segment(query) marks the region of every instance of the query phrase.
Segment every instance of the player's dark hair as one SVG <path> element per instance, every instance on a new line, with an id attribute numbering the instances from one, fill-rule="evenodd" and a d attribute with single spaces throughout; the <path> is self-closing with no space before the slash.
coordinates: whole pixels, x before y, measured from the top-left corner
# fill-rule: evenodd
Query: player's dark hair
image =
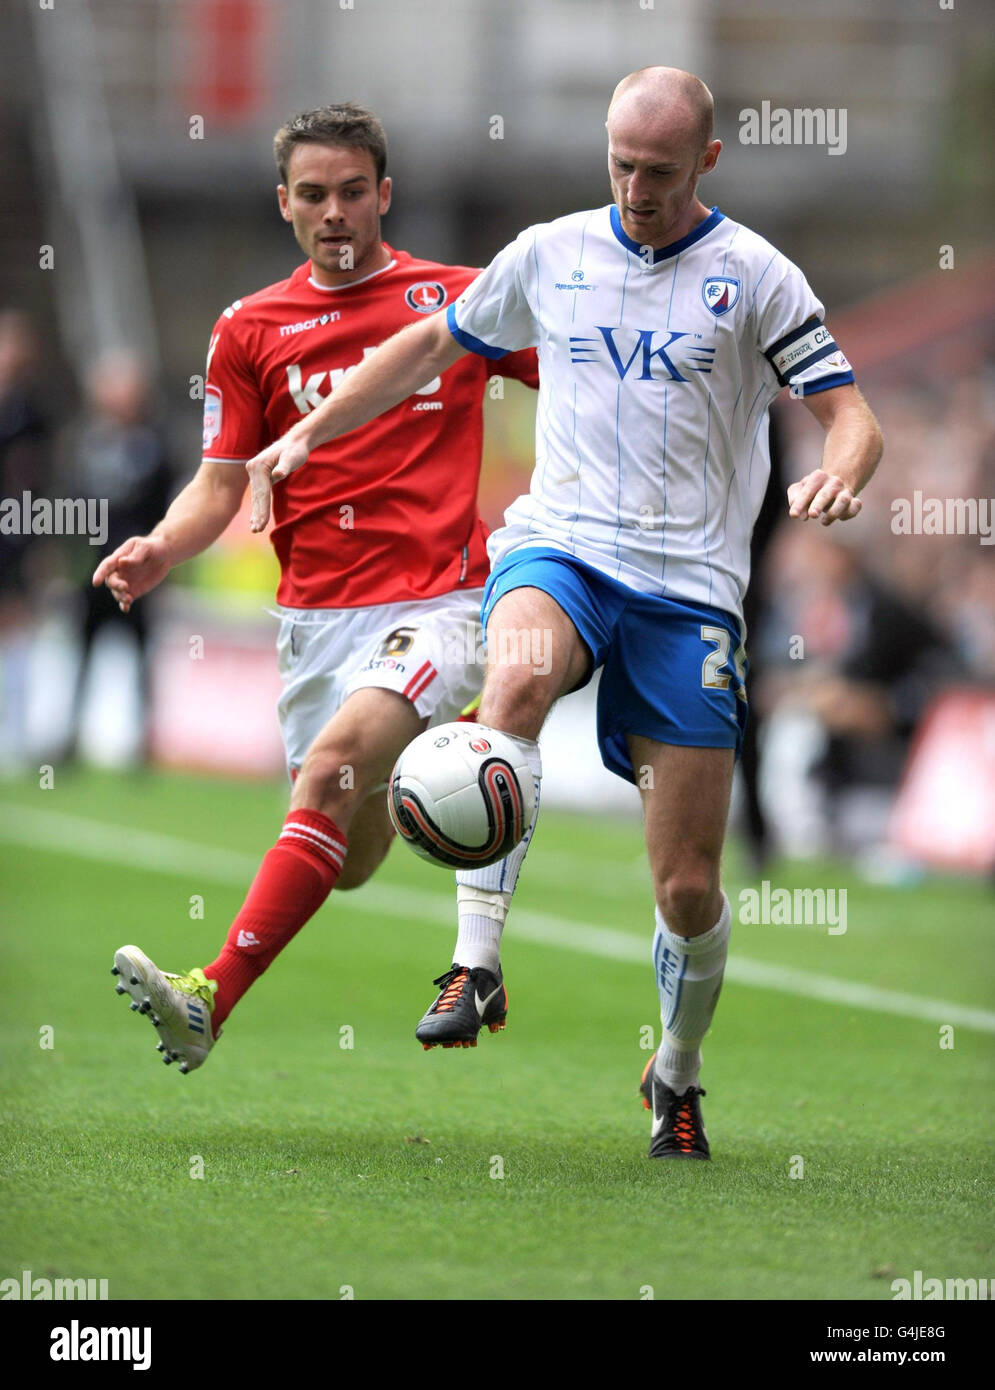
<path id="1" fill-rule="evenodd" d="M 293 149 L 300 144 L 321 144 L 352 147 L 367 150 L 374 162 L 378 185 L 385 176 L 387 163 L 387 141 L 383 126 L 372 112 L 352 102 L 345 102 L 302 112 L 294 116 L 279 129 L 274 138 L 274 154 L 281 181 L 286 186 L 288 168 Z"/>

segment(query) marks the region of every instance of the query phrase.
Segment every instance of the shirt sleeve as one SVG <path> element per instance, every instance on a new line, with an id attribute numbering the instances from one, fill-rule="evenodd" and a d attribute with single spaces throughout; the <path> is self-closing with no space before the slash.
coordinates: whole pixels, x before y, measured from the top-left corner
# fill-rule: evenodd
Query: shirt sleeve
<path id="1" fill-rule="evenodd" d="M 529 228 L 512 243 L 505 247 L 447 310 L 447 322 L 452 335 L 467 350 L 492 359 L 501 358 L 510 352 L 536 346 L 538 342 L 538 327 L 527 292 L 527 268 L 534 256 L 535 228 Z"/>
<path id="2" fill-rule="evenodd" d="M 208 350 L 204 410 L 203 461 L 242 463 L 255 456 L 269 441 L 263 402 L 255 375 L 249 366 L 229 311 L 225 311 L 215 325 Z"/>
<path id="3" fill-rule="evenodd" d="M 855 381 L 851 365 L 823 321 L 824 310 L 799 269 L 783 257 L 778 257 L 782 274 L 765 294 L 763 280 L 757 290 L 757 318 L 759 347 L 779 385 L 789 387 L 793 396 L 806 396 Z"/>

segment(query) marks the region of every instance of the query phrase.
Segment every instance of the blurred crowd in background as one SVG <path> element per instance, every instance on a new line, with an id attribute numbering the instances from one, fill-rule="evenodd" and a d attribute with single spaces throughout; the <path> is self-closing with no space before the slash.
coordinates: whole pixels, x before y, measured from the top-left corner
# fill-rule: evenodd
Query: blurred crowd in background
<path id="1" fill-rule="evenodd" d="M 828 318 L 883 426 L 887 452 L 857 522 L 828 528 L 786 522 L 785 487 L 818 463 L 821 433 L 798 402 L 778 403 L 771 499 L 758 533 L 749 619 L 755 744 L 747 753 L 740 815 L 758 864 L 771 852 L 850 851 L 882 838 L 916 731 L 941 692 L 954 687 L 995 693 L 995 501 L 995 261 L 984 254 L 992 177 L 973 162 L 995 65 L 981 10 L 966 1 L 955 14 L 854 0 L 828 18 L 819 7 L 760 0 L 699 5 L 576 0 L 541 6 L 468 0 L 448 25 L 442 4 L 368 0 L 365 15 L 302 0 L 203 0 L 198 7 L 161 0 L 82 0 L 59 38 L 55 14 L 4 18 L 4 40 L 19 72 L 0 109 L 12 199 L 0 272 L 0 496 L 106 498 L 109 529 L 101 540 L 0 531 L 0 755 L 5 773 L 101 753 L 99 708 L 109 702 L 130 728 L 109 761 L 194 761 L 156 735 L 157 703 L 177 683 L 154 676 L 170 649 L 164 629 L 213 626 L 234 648 L 268 645 L 275 567 L 241 517 L 215 549 L 126 616 L 88 580 L 101 555 L 152 526 L 199 460 L 197 379 L 211 323 L 228 301 L 288 274 L 300 257 L 276 214 L 267 140 L 289 111 L 348 97 L 379 110 L 391 139 L 396 206 L 384 228 L 388 241 L 425 256 L 482 264 L 524 224 L 607 199 L 601 121 L 611 85 L 629 69 L 661 59 L 699 71 L 715 88 L 725 153 L 705 197 L 763 232 L 801 264 L 828 306 Z M 849 106 L 847 157 L 810 150 L 745 150 L 735 139 L 737 109 L 761 102 Z M 481 508 L 491 525 L 529 480 L 533 401 L 514 390 L 490 405 Z M 903 534 L 895 504 L 974 498 L 982 534 Z M 447 123 L 432 94 L 444 64 L 458 73 Z M 489 141 L 487 121 L 503 110 L 509 122 L 501 146 Z M 127 709 L 110 697 L 126 667 L 134 694 Z M 95 675 L 93 657 L 109 642 L 118 655 Z M 113 263 L 92 243 L 104 217 Z M 85 189 L 77 163 L 102 150 Z M 532 116 L 521 135 L 511 118 L 525 106 Z M 43 247 L 54 248 L 54 269 L 39 269 Z M 73 110 L 84 124 L 67 143 Z"/>

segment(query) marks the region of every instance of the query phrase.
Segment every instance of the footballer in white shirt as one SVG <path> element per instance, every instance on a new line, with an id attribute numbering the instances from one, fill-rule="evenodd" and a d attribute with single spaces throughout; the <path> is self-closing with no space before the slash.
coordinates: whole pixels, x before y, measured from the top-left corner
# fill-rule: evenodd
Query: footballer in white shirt
<path id="1" fill-rule="evenodd" d="M 271 486 L 305 463 L 310 450 L 389 408 L 468 351 L 494 358 L 534 344 L 540 371 L 535 470 L 528 494 L 516 500 L 488 544 L 493 568 L 481 609 L 490 652 L 479 721 L 517 738 L 539 778 L 538 733 L 556 698 L 582 686 L 599 667 L 598 741 L 605 766 L 639 786 L 655 894 L 654 968 L 661 1007 L 662 1041 L 644 1071 L 640 1090 L 652 1115 L 650 1158 L 709 1158 L 700 1105 L 701 1045 L 719 997 L 732 921 L 719 870 L 733 771 L 747 714 L 741 602 L 749 579 L 749 540 L 768 480 L 768 409 L 786 385 L 826 431 L 822 467 L 788 488 L 789 516 L 826 525 L 854 519 L 882 449 L 881 432 L 802 272 L 759 235 L 698 200 L 697 185 L 719 159 L 711 94 L 699 78 L 678 69 L 651 67 L 629 75 L 615 88 L 606 121 L 612 204 L 529 228 L 499 254 L 448 310 L 403 330 L 367 359 L 323 405 L 248 465 L 258 525 L 268 513 Z M 475 971 L 498 972 L 500 935 L 530 835 L 511 856 L 489 868 L 458 873 L 459 933 L 453 971 L 416 1032 L 424 1044 L 474 1042 L 480 1027 Z M 544 651 L 531 652 L 526 633 L 540 638 Z"/>

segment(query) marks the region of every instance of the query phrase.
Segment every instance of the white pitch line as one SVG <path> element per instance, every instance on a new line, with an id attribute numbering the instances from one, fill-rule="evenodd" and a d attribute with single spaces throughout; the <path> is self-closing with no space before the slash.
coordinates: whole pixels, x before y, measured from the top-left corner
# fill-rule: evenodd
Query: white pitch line
<path id="1" fill-rule="evenodd" d="M 66 813 L 7 807 L 0 809 L 0 840 L 25 847 L 174 876 L 200 875 L 212 881 L 247 888 L 258 867 L 259 858 L 242 852 L 213 848 L 172 836 L 109 824 Z M 733 955 L 727 963 L 726 978 L 737 983 L 849 1007 L 887 1013 L 919 1021 L 955 1025 L 995 1034 L 995 1012 L 896 991 Z M 544 913 L 515 910 L 511 930 L 517 938 L 647 967 L 650 962 L 650 938 L 574 921 Z M 389 888 L 373 882 L 347 896 L 348 906 L 366 912 L 396 915 L 401 892 L 406 913 L 453 931 L 454 895 L 402 886 Z"/>

